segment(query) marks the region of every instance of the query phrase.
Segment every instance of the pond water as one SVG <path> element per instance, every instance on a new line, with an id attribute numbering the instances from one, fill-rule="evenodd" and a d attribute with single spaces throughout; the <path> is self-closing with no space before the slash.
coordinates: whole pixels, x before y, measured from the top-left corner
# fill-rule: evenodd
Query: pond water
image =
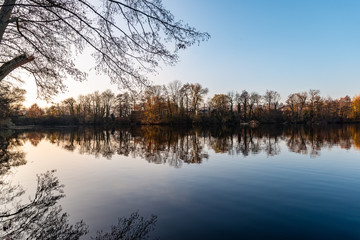
<path id="1" fill-rule="evenodd" d="M 138 234 L 163 239 L 360 239 L 360 125 L 344 125 L 313 128 L 268 126 L 254 129 L 247 128 L 235 129 L 222 128 L 212 129 L 183 129 L 159 127 L 143 127 L 128 129 L 96 129 L 90 128 L 1 131 L 0 136 L 0 239 L 46 239 L 53 235 L 57 239 L 83 239 L 100 238 L 113 227 L 126 236 Z M 105 239 L 117 239 L 113 236 Z"/>

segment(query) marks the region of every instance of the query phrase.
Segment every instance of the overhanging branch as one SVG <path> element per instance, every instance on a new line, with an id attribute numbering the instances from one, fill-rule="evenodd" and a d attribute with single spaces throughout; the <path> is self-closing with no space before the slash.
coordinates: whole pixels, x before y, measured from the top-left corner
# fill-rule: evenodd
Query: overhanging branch
<path id="1" fill-rule="evenodd" d="M 34 60 L 34 56 L 29 56 L 24 53 L 3 64 L 0 68 L 0 81 L 4 79 L 7 75 L 15 69 L 25 64 Z"/>

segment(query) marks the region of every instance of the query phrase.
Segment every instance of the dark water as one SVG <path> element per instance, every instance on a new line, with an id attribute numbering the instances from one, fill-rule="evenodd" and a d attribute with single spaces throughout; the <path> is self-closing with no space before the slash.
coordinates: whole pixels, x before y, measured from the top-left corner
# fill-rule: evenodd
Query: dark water
<path id="1" fill-rule="evenodd" d="M 316 128 L 267 126 L 255 129 L 183 129 L 152 127 L 110 130 L 94 129 L 63 129 L 28 131 L 0 131 L 0 238 L 19 239 L 45 239 L 54 236 L 57 240 L 74 238 L 89 239 L 96 236 L 97 231 L 109 232 L 112 226 L 127 237 L 136 234 L 164 239 L 360 239 L 360 126 L 356 125 L 318 127 Z"/>

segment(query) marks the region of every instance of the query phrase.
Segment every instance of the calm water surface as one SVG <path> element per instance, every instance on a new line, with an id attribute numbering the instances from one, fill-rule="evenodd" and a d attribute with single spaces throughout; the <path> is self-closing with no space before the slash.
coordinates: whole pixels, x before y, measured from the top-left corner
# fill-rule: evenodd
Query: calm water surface
<path id="1" fill-rule="evenodd" d="M 92 239 L 100 229 L 107 233 L 119 218 L 129 217 L 137 212 L 139 216 L 136 220 L 150 221 L 150 236 L 162 239 L 360 239 L 360 126 L 356 125 L 316 128 L 290 128 L 270 126 L 253 129 L 220 129 L 206 130 L 196 129 L 182 130 L 174 128 L 146 127 L 131 129 L 104 130 L 100 129 L 48 129 L 32 131 L 0 131 L 0 226 L 0 238 L 21 239 L 26 237 L 40 239 L 56 231 L 61 232 L 63 239 L 76 228 L 81 239 Z M 85 225 L 89 232 L 85 235 Z"/>

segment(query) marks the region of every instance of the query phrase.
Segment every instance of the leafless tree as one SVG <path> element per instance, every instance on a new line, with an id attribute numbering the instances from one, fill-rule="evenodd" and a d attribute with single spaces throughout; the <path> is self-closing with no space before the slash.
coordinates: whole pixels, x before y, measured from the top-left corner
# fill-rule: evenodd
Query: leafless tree
<path id="1" fill-rule="evenodd" d="M 74 52 L 81 52 L 87 47 L 93 50 L 93 56 L 96 62 L 95 69 L 108 75 L 113 83 L 130 88 L 141 85 L 149 84 L 145 74 L 154 71 L 160 63 L 173 64 L 177 62 L 179 50 L 208 39 L 210 34 L 200 32 L 181 21 L 177 21 L 174 17 L 162 4 L 161 0 L 105 0 L 93 5 L 90 0 L 3 0 L 0 6 L 0 65 L 0 81 L 9 75 L 15 77 L 12 72 L 16 69 L 21 69 L 29 73 L 33 76 L 38 87 L 38 93 L 45 98 L 50 96 L 65 88 L 63 80 L 69 75 L 78 80 L 86 79 L 86 74 L 74 65 Z"/>
<path id="2" fill-rule="evenodd" d="M 311 118 L 316 118 L 319 113 L 320 109 L 321 106 L 323 101 L 320 95 L 320 91 L 318 90 L 310 89 L 309 92 L 309 110 Z"/>
<path id="3" fill-rule="evenodd" d="M 261 97 L 258 93 L 254 92 L 253 91 L 250 95 L 249 100 L 249 118 L 250 120 L 253 116 L 253 112 L 255 104 L 257 106 L 261 98 Z"/>
<path id="4" fill-rule="evenodd" d="M 278 105 L 279 105 L 280 98 L 280 94 L 276 91 L 271 90 L 267 90 L 264 96 L 263 97 L 268 106 L 269 113 L 272 105 L 273 105 L 275 110 L 276 110 Z"/>
<path id="5" fill-rule="evenodd" d="M 177 108 L 180 104 L 179 105 L 180 100 L 180 90 L 182 86 L 182 83 L 180 81 L 176 80 L 171 82 L 168 84 L 168 90 L 170 98 Z"/>
<path id="6" fill-rule="evenodd" d="M 249 104 L 249 100 L 250 96 L 248 92 L 245 90 L 244 89 L 239 97 L 239 102 L 241 102 L 243 111 L 243 117 L 246 122 L 247 117 L 247 113 Z"/>
<path id="7" fill-rule="evenodd" d="M 190 89 L 190 85 L 191 84 L 187 83 L 183 85 L 180 90 L 180 108 L 183 110 L 185 107 L 187 113 L 189 109 L 189 101 Z"/>
<path id="8" fill-rule="evenodd" d="M 208 93 L 208 89 L 206 88 L 202 88 L 202 86 L 198 83 L 194 84 L 190 84 L 190 89 L 191 103 L 191 107 L 192 111 L 194 111 L 196 115 L 198 114 L 198 110 L 199 106 L 203 100 L 203 96 L 207 94 Z"/>
<path id="9" fill-rule="evenodd" d="M 303 93 L 296 93 L 298 102 L 298 109 L 300 120 L 303 120 L 303 110 L 306 105 L 307 100 L 308 96 L 306 92 L 301 92 Z"/>
<path id="10" fill-rule="evenodd" d="M 230 112 L 233 113 L 234 103 L 236 100 L 236 94 L 232 91 L 231 91 L 227 93 L 228 99 L 229 97 L 230 107 Z"/>
<path id="11" fill-rule="evenodd" d="M 298 98 L 297 94 L 294 93 L 289 95 L 287 101 L 286 99 L 286 104 L 290 107 L 291 111 L 291 117 L 293 121 L 295 116 L 295 115 L 297 111 L 296 110 L 298 102 Z"/>
<path id="12" fill-rule="evenodd" d="M 109 89 L 105 91 L 101 94 L 101 96 L 105 112 L 105 117 L 108 118 L 110 117 L 110 115 L 112 112 L 115 102 L 115 97 L 114 93 L 110 90 Z"/>

